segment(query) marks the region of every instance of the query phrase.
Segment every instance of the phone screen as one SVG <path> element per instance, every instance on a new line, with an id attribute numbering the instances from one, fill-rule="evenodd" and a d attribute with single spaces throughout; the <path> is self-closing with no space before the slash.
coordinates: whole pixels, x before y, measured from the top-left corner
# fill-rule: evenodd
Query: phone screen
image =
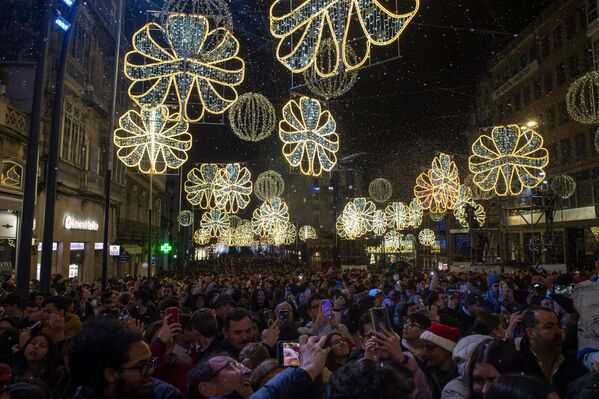
<path id="1" fill-rule="evenodd" d="M 179 323 L 179 309 L 176 307 L 170 307 L 165 310 L 167 317 L 167 322 L 169 325 L 172 324 Z"/>
<path id="2" fill-rule="evenodd" d="M 372 325 L 374 330 L 378 332 L 382 332 L 384 326 L 387 330 L 391 330 L 390 319 L 389 320 L 388 310 L 385 308 L 371 308 L 370 313 Z"/>
<path id="3" fill-rule="evenodd" d="M 282 342 L 282 366 L 287 367 L 298 367 L 300 364 L 300 344 L 297 342 Z"/>
<path id="4" fill-rule="evenodd" d="M 325 318 L 330 319 L 332 318 L 332 306 L 330 300 L 323 300 L 321 304 L 321 309 L 322 313 Z"/>
<path id="5" fill-rule="evenodd" d="M 290 314 L 289 310 L 279 310 L 278 315 L 278 320 L 282 321 L 287 320 L 289 320 L 290 316 Z"/>

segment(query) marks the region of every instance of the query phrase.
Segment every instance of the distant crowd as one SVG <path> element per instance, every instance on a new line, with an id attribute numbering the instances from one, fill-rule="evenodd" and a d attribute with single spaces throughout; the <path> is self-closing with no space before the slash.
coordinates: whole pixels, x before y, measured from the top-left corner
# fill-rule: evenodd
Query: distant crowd
<path id="1" fill-rule="evenodd" d="M 539 269 L 518 271 L 511 274 L 427 272 L 394 266 L 388 269 L 348 270 L 316 270 L 285 260 L 253 257 L 204 264 L 194 273 L 148 277 L 127 276 L 111 280 L 104 291 L 99 282 L 85 283 L 55 275 L 50 293 L 40 293 L 34 280 L 28 298 L 16 293 L 10 279 L 3 283 L 0 293 L 0 399 L 102 399 L 170 398 L 333 399 L 518 399 L 599 398 L 599 262 L 595 271 L 558 274 Z"/>

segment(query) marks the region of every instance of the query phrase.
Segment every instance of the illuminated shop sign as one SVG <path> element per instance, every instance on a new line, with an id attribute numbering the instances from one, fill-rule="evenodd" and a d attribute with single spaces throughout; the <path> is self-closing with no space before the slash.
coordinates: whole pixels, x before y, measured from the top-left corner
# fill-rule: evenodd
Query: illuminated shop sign
<path id="1" fill-rule="evenodd" d="M 77 219 L 71 216 L 66 216 L 64 222 L 64 228 L 68 230 L 79 230 L 94 231 L 98 231 L 99 227 L 98 223 L 95 221 L 90 219 L 80 220 L 82 219 Z"/>

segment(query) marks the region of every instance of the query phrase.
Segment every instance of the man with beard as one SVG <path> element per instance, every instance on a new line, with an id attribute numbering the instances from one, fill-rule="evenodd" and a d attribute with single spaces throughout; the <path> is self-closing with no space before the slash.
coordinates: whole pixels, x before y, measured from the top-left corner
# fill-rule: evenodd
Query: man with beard
<path id="1" fill-rule="evenodd" d="M 154 364 L 149 347 L 138 333 L 131 330 L 118 321 L 107 318 L 99 318 L 86 323 L 76 336 L 72 338 L 69 354 L 70 366 L 74 379 L 82 385 L 73 399 L 179 399 L 183 396 L 176 388 L 162 381 L 151 378 Z"/>
<path id="2" fill-rule="evenodd" d="M 525 371 L 545 380 L 553 386 L 561 397 L 566 397 L 567 388 L 570 383 L 586 373 L 586 369 L 579 361 L 563 352 L 563 342 L 562 331 L 557 316 L 552 310 L 541 307 L 532 307 L 525 312 L 522 319 L 522 330 L 525 335 L 520 342 L 516 343 L 524 365 Z"/>
<path id="3" fill-rule="evenodd" d="M 244 308 L 234 308 L 225 315 L 223 322 L 223 329 L 222 331 L 225 339 L 224 342 L 228 347 L 228 352 L 237 358 L 241 350 L 246 344 L 251 342 L 257 338 L 253 332 L 251 319 L 249 314 Z"/>
<path id="4" fill-rule="evenodd" d="M 197 332 L 197 354 L 198 359 L 226 351 L 226 346 L 220 341 L 217 338 L 219 334 L 217 320 L 215 310 L 208 308 L 204 308 L 197 310 L 192 314 L 191 323 L 192 328 Z"/>

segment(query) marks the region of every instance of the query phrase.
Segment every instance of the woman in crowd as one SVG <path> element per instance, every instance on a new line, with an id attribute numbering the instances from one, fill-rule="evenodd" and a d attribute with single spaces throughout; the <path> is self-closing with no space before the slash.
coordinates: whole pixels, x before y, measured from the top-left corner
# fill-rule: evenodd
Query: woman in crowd
<path id="1" fill-rule="evenodd" d="M 13 380 L 15 382 L 36 378 L 44 382 L 49 382 L 51 375 L 60 365 L 61 361 L 57 346 L 49 336 L 41 332 L 32 334 L 28 339 L 26 336 L 28 332 L 22 334 L 21 339 L 25 341 L 18 352 L 15 354 L 14 361 L 12 366 Z"/>
<path id="2" fill-rule="evenodd" d="M 333 373 L 334 373 L 347 362 L 350 353 L 350 349 L 348 343 L 344 337 L 338 333 L 332 333 L 327 336 L 325 347 L 330 347 L 331 349 L 328 355 L 326 365 L 327 369 Z"/>

